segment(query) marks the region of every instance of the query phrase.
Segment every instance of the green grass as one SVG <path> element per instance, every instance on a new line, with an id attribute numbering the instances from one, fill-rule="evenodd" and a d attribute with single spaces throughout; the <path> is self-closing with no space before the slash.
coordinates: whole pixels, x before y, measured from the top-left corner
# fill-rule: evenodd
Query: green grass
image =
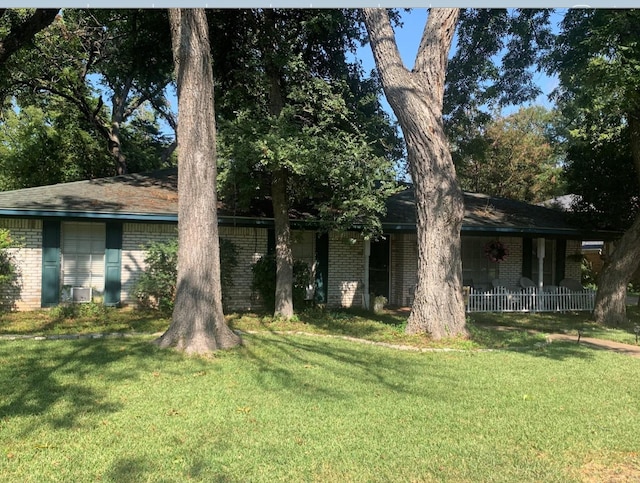
<path id="1" fill-rule="evenodd" d="M 583 336 L 615 341 L 630 344 L 636 344 L 634 327 L 640 324 L 640 308 L 636 306 L 627 306 L 628 323 L 617 327 L 607 327 L 594 323 L 590 318 L 590 313 L 584 312 L 558 314 L 560 313 L 477 313 L 470 316 L 471 326 L 477 329 L 491 330 L 497 326 L 508 327 L 514 330 L 531 331 L 542 333 L 564 333 L 577 335 L 580 330 Z"/>
<path id="2" fill-rule="evenodd" d="M 12 334 L 27 335 L 83 334 L 129 332 L 153 333 L 166 330 L 171 319 L 164 317 L 155 312 L 112 308 L 99 304 L 79 304 L 68 306 L 61 306 L 46 310 L 18 312 L 0 312 L 0 335 Z"/>
<path id="3" fill-rule="evenodd" d="M 589 477 L 594 481 L 632 481 L 640 477 L 640 409 L 639 360 L 562 342 L 523 351 L 407 352 L 335 339 L 263 332 L 245 336 L 245 347 L 203 358 L 189 358 L 172 351 L 160 351 L 144 336 L 122 339 L 36 341 L 32 340 L 0 341 L 0 471 L 3 481 L 37 482 L 218 481 L 487 481 L 498 482 L 577 481 Z"/>
<path id="4" fill-rule="evenodd" d="M 254 313 L 232 314 L 226 318 L 232 328 L 245 332 L 306 333 L 359 338 L 375 342 L 424 348 L 450 348 L 464 350 L 490 348 L 494 349 L 534 347 L 545 341 L 548 333 L 558 333 L 577 334 L 580 329 L 584 337 L 593 337 L 635 344 L 634 325 L 640 324 L 640 308 L 633 306 L 628 306 L 629 322 L 624 326 L 613 328 L 602 327 L 590 321 L 588 313 L 540 314 L 517 313 L 501 314 L 493 313 L 473 314 L 468 317 L 469 338 L 452 338 L 435 341 L 426 336 L 404 334 L 408 313 L 393 311 L 377 314 L 361 310 L 338 311 L 310 309 L 299 314 L 292 320 L 282 320 Z M 39 335 L 112 333 L 156 333 L 165 331 L 171 319 L 154 312 L 109 308 L 96 304 L 87 304 L 30 312 L 0 313 L 0 334 Z"/>

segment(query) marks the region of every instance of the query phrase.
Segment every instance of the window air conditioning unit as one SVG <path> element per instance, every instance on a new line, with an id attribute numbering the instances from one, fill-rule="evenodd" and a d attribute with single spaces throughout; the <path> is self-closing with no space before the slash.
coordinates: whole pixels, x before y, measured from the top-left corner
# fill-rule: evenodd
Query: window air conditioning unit
<path id="1" fill-rule="evenodd" d="M 73 303 L 87 303 L 91 302 L 92 298 L 92 287 L 71 287 L 71 299 Z"/>

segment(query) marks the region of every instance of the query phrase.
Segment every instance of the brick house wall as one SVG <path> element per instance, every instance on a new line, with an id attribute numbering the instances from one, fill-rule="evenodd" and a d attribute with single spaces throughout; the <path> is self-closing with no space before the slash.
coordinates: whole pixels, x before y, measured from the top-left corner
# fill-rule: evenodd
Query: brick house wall
<path id="1" fill-rule="evenodd" d="M 1 296 L 13 302 L 16 310 L 30 310 L 39 309 L 41 304 L 42 264 L 42 221 L 35 219 L 0 219 L 0 228 L 10 230 L 11 238 L 21 246 L 14 248 L 10 248 L 9 251 L 13 257 L 18 269 L 20 293 L 2 293 Z"/>
<path id="2" fill-rule="evenodd" d="M 364 242 L 358 232 L 329 234 L 328 287 L 327 306 L 332 307 L 363 306 L 364 272 Z M 0 219 L 0 227 L 9 229 L 13 238 L 22 246 L 10 249 L 19 267 L 21 288 L 19 296 L 15 301 L 15 308 L 22 310 L 39 309 L 41 304 L 42 262 L 42 221 L 34 219 Z M 267 250 L 267 228 L 220 227 L 220 236 L 229 240 L 237 247 L 239 264 L 233 272 L 234 288 L 227 301 L 228 310 L 255 310 L 261 308 L 260 303 L 251 290 L 251 267 Z M 122 246 L 122 302 L 128 304 L 136 303 L 129 294 L 138 275 L 144 268 L 145 249 L 150 241 L 165 241 L 177 236 L 176 225 L 167 224 L 124 223 Z M 407 306 L 413 302 L 417 261 L 416 235 L 412 233 L 390 235 L 390 264 L 391 270 L 390 305 Z M 509 250 L 509 257 L 498 266 L 499 277 L 508 287 L 516 287 L 521 276 L 522 264 L 522 239 L 515 237 L 500 237 Z M 567 243 L 565 266 L 565 277 L 580 280 L 581 273 L 580 262 L 575 255 L 580 253 L 581 243 L 570 239 Z M 292 235 L 297 248 L 293 247 L 313 269 L 313 255 L 315 251 L 315 236 L 294 231 Z M 16 294 L 0 294 L 4 297 L 16 298 Z"/>
<path id="3" fill-rule="evenodd" d="M 415 234 L 391 234 L 390 256 L 391 276 L 390 299 L 389 304 L 397 306 L 410 306 L 413 302 L 416 279 L 417 265 L 417 238 Z M 516 237 L 499 237 L 498 240 L 502 242 L 509 252 L 508 258 L 497 265 L 497 276 L 505 286 L 511 289 L 520 289 L 519 281 L 522 276 L 522 238 Z M 581 265 L 574 255 L 580 253 L 581 245 L 580 241 L 574 240 L 567 240 L 567 246 L 565 264 L 565 278 L 581 279 Z M 478 249 L 483 248 L 480 244 Z"/>
<path id="4" fill-rule="evenodd" d="M 225 302 L 229 310 L 251 310 L 261 307 L 251 290 L 251 284 L 252 276 L 251 267 L 260 257 L 266 253 L 267 245 L 267 229 L 261 228 L 219 227 L 219 236 L 232 242 L 236 246 L 238 265 L 233 272 L 234 287 Z M 132 290 L 138 276 L 146 267 L 144 261 L 147 246 L 153 242 L 164 242 L 177 237 L 177 225 L 166 224 L 124 223 L 123 232 L 122 273 L 122 301 L 126 304 L 135 304 L 136 300 L 131 295 Z"/>
<path id="5" fill-rule="evenodd" d="M 581 255 L 581 242 L 577 240 L 567 240 L 567 248 L 566 252 L 567 256 L 565 268 L 565 278 L 574 279 L 580 281 L 582 276 L 581 264 L 581 260 L 575 255 Z"/>
<path id="6" fill-rule="evenodd" d="M 267 228 L 220 227 L 219 232 L 220 237 L 230 241 L 236 246 L 238 266 L 234 269 L 233 278 L 234 284 L 231 293 L 225 303 L 227 309 L 233 311 L 256 310 L 261 308 L 260 301 L 251 289 L 252 279 L 252 265 L 267 252 Z"/>
<path id="7" fill-rule="evenodd" d="M 146 265 L 144 261 L 147 249 L 150 244 L 156 242 L 160 243 L 168 241 L 177 237 L 177 226 L 172 224 L 128 223 L 123 223 L 123 230 L 122 248 L 121 259 L 121 281 L 122 285 L 121 294 L 121 300 L 123 304 L 135 304 L 136 300 L 132 295 L 133 288 L 140 273 L 146 269 Z"/>
<path id="8" fill-rule="evenodd" d="M 389 304 L 397 306 L 410 306 L 413 302 L 416 281 L 417 263 L 417 235 L 412 233 L 410 234 L 392 234 L 390 237 L 390 256 L 391 278 L 390 297 Z"/>
<path id="9" fill-rule="evenodd" d="M 364 241 L 358 232 L 347 232 L 341 233 L 331 232 L 329 236 L 328 290 L 328 298 L 327 305 L 331 307 L 362 307 L 364 291 Z"/>
<path id="10" fill-rule="evenodd" d="M 497 238 L 508 250 L 509 254 L 503 262 L 498 263 L 498 277 L 504 284 L 508 288 L 513 289 L 520 288 L 519 282 L 522 275 L 522 245 L 523 247 L 522 238 L 512 237 L 501 237 Z"/>

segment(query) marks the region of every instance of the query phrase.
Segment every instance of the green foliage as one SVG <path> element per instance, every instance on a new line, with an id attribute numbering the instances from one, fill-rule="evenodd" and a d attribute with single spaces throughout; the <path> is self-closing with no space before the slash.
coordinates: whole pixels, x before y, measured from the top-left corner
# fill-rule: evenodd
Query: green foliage
<path id="1" fill-rule="evenodd" d="M 138 300 L 141 307 L 150 308 L 156 308 L 166 315 L 172 312 L 176 293 L 178 249 L 178 243 L 177 238 L 166 242 L 153 242 L 147 248 L 145 263 L 147 268 L 137 279 L 133 292 Z M 229 240 L 220 238 L 220 247 L 221 282 L 223 306 L 234 284 L 233 277 L 234 270 L 237 265 L 237 250 L 234 244 Z"/>
<path id="2" fill-rule="evenodd" d="M 114 308 L 105 306 L 103 303 L 93 302 L 88 303 L 78 303 L 60 304 L 50 309 L 51 317 L 55 320 L 61 320 L 85 318 L 99 319 L 103 319 L 108 317 L 111 311 L 115 310 Z"/>
<path id="3" fill-rule="evenodd" d="M 445 119 L 448 125 L 471 131 L 476 126 L 486 124 L 491 118 L 490 111 L 506 105 L 516 105 L 535 99 L 540 93 L 540 89 L 533 81 L 534 72 L 531 66 L 536 64 L 552 40 L 549 20 L 551 11 L 547 9 L 463 9 L 458 22 L 456 50 L 448 64 L 444 107 Z"/>
<path id="4" fill-rule="evenodd" d="M 13 255 L 8 249 L 17 246 L 16 242 L 12 238 L 9 230 L 5 229 L 0 229 L 0 310 L 8 310 L 14 307 L 15 301 L 19 294 L 20 290 L 19 275 Z"/>
<path id="5" fill-rule="evenodd" d="M 0 189 L 7 190 L 81 180 L 111 175 L 113 171 L 112 162 L 104 147 L 91 134 L 85 122 L 75 114 L 66 101 L 52 101 L 43 106 L 29 105 L 19 108 L 13 104 L 6 108 L 0 121 Z"/>
<path id="6" fill-rule="evenodd" d="M 579 195 L 575 208 L 584 223 L 619 230 L 628 228 L 638 213 L 640 150 L 632 148 L 640 144 L 640 133 L 637 127 L 640 113 L 640 47 L 637 28 L 640 21 L 640 12 L 636 10 L 598 9 L 593 10 L 571 9 L 565 14 L 554 48 L 550 51 L 545 64 L 548 71 L 558 75 L 560 83 L 554 94 L 566 122 L 565 133 L 568 145 L 565 171 L 569 192 Z"/>
<path id="7" fill-rule="evenodd" d="M 572 207 L 579 222 L 586 226 L 597 226 L 610 229 L 623 230 L 630 226 L 638 213 L 640 208 L 638 196 L 640 187 L 630 149 L 628 129 L 624 127 L 619 133 L 606 141 L 588 141 L 577 138 L 570 138 L 564 170 L 569 192 L 578 195 Z"/>
<path id="8" fill-rule="evenodd" d="M 115 173 L 116 156 L 120 164 L 126 157 L 128 172 L 135 172 L 159 167 L 173 149 L 171 140 L 159 131 L 159 119 L 174 121 L 165 97 L 165 88 L 172 80 L 173 71 L 167 15 L 166 10 L 106 9 L 65 9 L 64 14 L 35 36 L 33 49 L 23 49 L 12 57 L 6 66 L 7 75 L 1 84 L 3 98 L 13 98 L 19 112 L 33 106 L 49 114 L 50 118 L 33 124 L 34 140 L 25 136 L 17 140 L 26 145 L 14 147 L 13 155 L 17 160 L 26 151 L 30 165 L 34 165 L 38 152 L 43 154 L 47 170 L 51 172 L 48 183 L 43 183 L 36 179 L 25 179 L 20 185 L 49 184 L 54 182 L 103 176 L 105 171 L 110 175 Z M 89 145 L 91 153 L 82 157 L 82 146 Z M 26 167 L 21 173 L 23 179 L 30 170 Z M 96 144 L 101 152 L 96 154 Z"/>
<path id="9" fill-rule="evenodd" d="M 165 313 L 170 313 L 173 309 L 173 304 L 175 299 L 177 276 L 178 242 L 176 238 L 166 242 L 153 242 L 146 249 L 145 264 L 147 268 L 139 277 L 133 290 L 136 297 L 142 307 L 154 307 Z"/>
<path id="10" fill-rule="evenodd" d="M 561 151 L 560 146 L 555 139 L 554 125 L 557 121 L 557 114 L 540 106 L 525 107 L 513 114 L 496 118 L 483 127 L 478 127 L 472 134 L 458 127 L 452 127 L 450 133 L 453 143 L 452 156 L 456 165 L 461 184 L 466 190 L 531 202 L 540 202 L 561 194 L 564 187 L 562 180 L 562 171 L 560 167 Z"/>
<path id="11" fill-rule="evenodd" d="M 274 255 L 263 255 L 252 267 L 252 290 L 258 293 L 266 309 L 272 312 L 275 308 L 276 268 L 276 260 Z M 311 281 L 311 272 L 307 263 L 299 260 L 295 260 L 293 266 L 293 303 L 295 308 L 299 308 L 303 307 L 305 301 L 307 288 Z"/>
<path id="12" fill-rule="evenodd" d="M 581 258 L 581 284 L 585 287 L 595 289 L 597 288 L 597 275 L 594 271 L 591 261 L 587 257 L 583 256 Z"/>
<path id="13" fill-rule="evenodd" d="M 376 78 L 364 79 L 358 66 L 347 62 L 346 53 L 362 35 L 353 12 L 339 10 L 323 11 L 312 10 L 302 11 L 278 10 L 267 12 L 252 10 L 212 17 L 212 38 L 220 39 L 221 51 L 214 45 L 215 74 L 218 82 L 229 89 L 217 89 L 217 111 L 219 131 L 220 192 L 229 203 L 237 203 L 239 209 L 246 209 L 255 196 L 270 194 L 271 173 L 284 170 L 289 181 L 286 194 L 291 206 L 303 209 L 306 214 L 319 218 L 325 227 L 342 229 L 355 224 L 370 232 L 380 232 L 379 216 L 384 213 L 384 200 L 395 188 L 395 164 L 402 155 L 402 146 L 395 127 L 381 107 L 378 97 L 381 91 Z M 258 35 L 263 31 L 269 32 L 272 36 Z"/>

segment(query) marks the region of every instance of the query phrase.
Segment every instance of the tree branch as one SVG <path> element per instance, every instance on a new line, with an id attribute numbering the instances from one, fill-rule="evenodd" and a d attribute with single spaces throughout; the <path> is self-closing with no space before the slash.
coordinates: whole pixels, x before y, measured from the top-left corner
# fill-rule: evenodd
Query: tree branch
<path id="1" fill-rule="evenodd" d="M 0 43 L 0 65 L 4 64 L 10 56 L 26 44 L 31 41 L 34 36 L 53 22 L 60 9 L 36 9 L 32 16 L 19 25 L 13 26 L 9 34 Z"/>
<path id="2" fill-rule="evenodd" d="M 392 75 L 398 71 L 405 73 L 409 72 L 404 65 L 398 50 L 394 32 L 386 9 L 378 8 L 364 8 L 363 13 L 366 27 L 369 35 L 369 39 L 378 70 L 382 77 L 383 72 L 388 72 Z"/>
<path id="3" fill-rule="evenodd" d="M 456 27 L 460 11 L 458 8 L 434 8 L 430 10 L 418 51 L 413 71 L 416 72 L 427 73 L 432 80 L 440 83 L 445 81 L 439 77 L 445 78 L 448 60 L 448 55 Z"/>

